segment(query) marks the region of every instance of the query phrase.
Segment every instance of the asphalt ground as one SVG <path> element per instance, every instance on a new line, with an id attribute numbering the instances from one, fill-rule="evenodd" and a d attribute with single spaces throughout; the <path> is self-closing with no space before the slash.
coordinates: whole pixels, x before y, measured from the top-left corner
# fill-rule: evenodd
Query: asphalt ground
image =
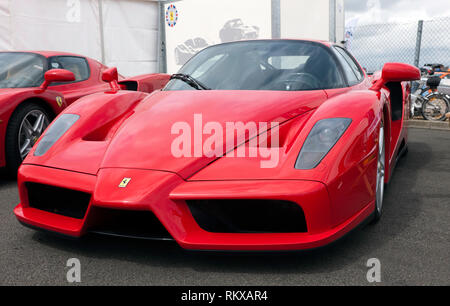
<path id="1" fill-rule="evenodd" d="M 450 131 L 410 129 L 409 154 L 399 162 L 392 180 L 385 193 L 385 212 L 379 224 L 366 226 L 355 231 L 330 247 L 308 252 L 281 254 L 254 253 L 250 254 L 234 253 L 186 252 L 173 242 L 158 242 L 94 236 L 79 240 L 68 240 L 25 228 L 16 221 L 12 211 L 19 200 L 15 181 L 8 180 L 4 174 L 0 174 L 0 285 L 70 285 L 65 278 L 69 269 L 66 265 L 68 258 L 79 258 L 81 265 L 81 285 L 226 285 L 371 285 L 367 280 L 367 261 L 371 258 L 377 258 L 381 264 L 381 285 L 450 285 Z"/>

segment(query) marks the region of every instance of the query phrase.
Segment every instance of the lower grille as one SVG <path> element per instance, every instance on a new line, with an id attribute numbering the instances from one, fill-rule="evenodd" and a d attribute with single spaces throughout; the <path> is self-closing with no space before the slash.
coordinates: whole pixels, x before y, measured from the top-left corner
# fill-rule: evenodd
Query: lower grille
<path id="1" fill-rule="evenodd" d="M 289 201 L 269 200 L 247 199 L 233 199 L 231 200 L 191 200 L 186 202 L 195 220 L 201 228 L 208 232 L 221 233 L 303 233 L 307 231 L 306 222 L 303 210 L 298 204 Z"/>
<path id="2" fill-rule="evenodd" d="M 85 215 L 90 202 L 90 194 L 78 191 L 41 184 L 27 182 L 26 186 L 28 193 L 29 206 L 41 210 L 61 215 L 78 219 L 83 219 Z"/>
<path id="3" fill-rule="evenodd" d="M 93 224 L 88 231 L 92 233 L 115 236 L 129 237 L 133 238 L 159 240 L 174 240 L 157 218 L 151 211 L 141 211 L 123 210 L 104 208 L 93 206 L 90 212 L 90 218 Z"/>

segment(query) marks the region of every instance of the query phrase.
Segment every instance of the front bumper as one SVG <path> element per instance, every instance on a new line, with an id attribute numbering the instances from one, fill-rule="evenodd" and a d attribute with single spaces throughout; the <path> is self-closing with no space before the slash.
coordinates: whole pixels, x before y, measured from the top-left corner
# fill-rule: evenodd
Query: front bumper
<path id="1" fill-rule="evenodd" d="M 241 251 L 264 250 L 299 250 L 315 248 L 328 244 L 339 238 L 355 227 L 370 215 L 374 209 L 373 202 L 338 226 L 332 226 L 331 205 L 326 186 L 319 182 L 291 180 L 227 181 L 184 181 L 177 174 L 160 171 L 129 169 L 101 169 L 97 176 L 32 165 L 24 165 L 20 168 L 18 180 L 21 203 L 15 208 L 14 212 L 20 223 L 73 237 L 80 237 L 92 231 L 101 220 L 102 215 L 97 212 L 104 208 L 118 211 L 152 212 L 174 240 L 183 248 L 193 250 L 237 250 Z M 300 205 L 303 210 L 308 232 L 300 233 L 215 233 L 206 231 L 199 226 L 185 201 L 203 199 L 252 199 L 289 201 Z M 83 219 L 77 219 L 30 207 L 26 184 L 31 182 L 70 189 L 92 194 L 89 205 Z M 131 178 L 126 188 L 120 188 L 119 184 L 125 178 Z"/>

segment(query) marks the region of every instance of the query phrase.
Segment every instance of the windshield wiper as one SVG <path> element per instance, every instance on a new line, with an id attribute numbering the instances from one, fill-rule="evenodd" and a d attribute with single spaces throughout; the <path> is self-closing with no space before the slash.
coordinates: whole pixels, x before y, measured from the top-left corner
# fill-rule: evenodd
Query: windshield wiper
<path id="1" fill-rule="evenodd" d="M 186 83 L 192 87 L 198 90 L 210 90 L 212 89 L 208 87 L 202 83 L 191 76 L 187 74 L 173 74 L 170 79 L 177 79 L 182 81 Z"/>

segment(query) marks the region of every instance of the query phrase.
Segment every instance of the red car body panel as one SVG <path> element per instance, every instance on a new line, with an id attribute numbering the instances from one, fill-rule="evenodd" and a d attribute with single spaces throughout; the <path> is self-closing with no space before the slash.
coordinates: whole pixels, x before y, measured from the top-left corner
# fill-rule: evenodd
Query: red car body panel
<path id="1" fill-rule="evenodd" d="M 101 74 L 107 67 L 95 60 L 75 54 L 65 52 L 45 51 L 21 51 L 17 53 L 29 53 L 38 54 L 48 59 L 57 56 L 69 56 L 85 58 L 89 66 L 90 75 L 87 80 L 62 84 L 50 85 L 44 92 L 38 88 L 26 88 L 0 89 L 0 167 L 5 166 L 5 135 L 9 120 L 14 111 L 20 104 L 32 101 L 42 105 L 52 112 L 52 115 L 56 116 L 68 106 L 80 98 L 95 93 L 104 92 L 110 88 L 109 85 L 101 80 Z M 127 82 L 135 82 L 139 84 L 135 90 L 150 93 L 157 89 L 161 89 L 169 80 L 169 76 L 165 74 L 149 74 L 126 79 L 120 76 L 120 83 Z M 61 97 L 63 101 L 61 105 L 56 102 L 57 97 Z"/>
<path id="2" fill-rule="evenodd" d="M 392 122 L 390 89 L 383 85 L 376 89 L 381 82 L 381 73 L 370 77 L 365 75 L 361 84 L 340 89 L 292 92 L 268 91 L 160 91 L 150 94 L 122 91 L 112 94 L 97 94 L 86 97 L 66 109 L 64 113 L 80 115 L 80 119 L 42 156 L 34 156 L 34 147 L 19 170 L 18 180 L 21 202 L 14 211 L 19 221 L 27 225 L 81 238 L 102 220 L 101 210 L 152 212 L 176 242 L 185 249 L 209 250 L 299 250 L 320 247 L 338 239 L 369 217 L 375 211 L 375 199 L 379 127 L 382 119 L 386 128 L 386 183 L 390 180 L 395 163 L 407 141 L 407 131 L 403 123 L 409 114 L 406 97 L 400 101 L 402 109 L 401 118 Z M 176 158 L 171 155 L 171 128 L 175 122 L 183 121 L 194 127 L 194 114 L 201 113 L 204 122 L 214 121 L 223 125 L 227 122 L 276 122 L 280 124 L 279 163 L 273 168 L 260 168 L 261 158 L 191 157 Z M 188 205 L 192 200 L 236 200 L 286 200 L 301 207 L 304 213 L 307 231 L 300 233 L 235 233 L 207 231 L 199 225 Z M 76 219 L 34 208 L 29 202 L 27 183 L 36 183 L 80 191 L 91 195 L 89 205 L 83 219 Z M 316 168 L 309 170 L 298 170 L 294 168 L 299 153 L 312 128 L 318 121 L 326 118 L 350 118 L 352 122 L 335 146 L 327 154 Z M 241 139 L 239 135 L 225 136 L 224 144 L 231 140 L 238 145 L 226 151 L 230 154 L 242 146 L 249 146 L 248 139 L 255 135 L 246 134 Z M 409 95 L 409 85 L 402 83 L 403 97 Z M 123 178 L 131 178 L 124 189 L 118 187 Z"/>

